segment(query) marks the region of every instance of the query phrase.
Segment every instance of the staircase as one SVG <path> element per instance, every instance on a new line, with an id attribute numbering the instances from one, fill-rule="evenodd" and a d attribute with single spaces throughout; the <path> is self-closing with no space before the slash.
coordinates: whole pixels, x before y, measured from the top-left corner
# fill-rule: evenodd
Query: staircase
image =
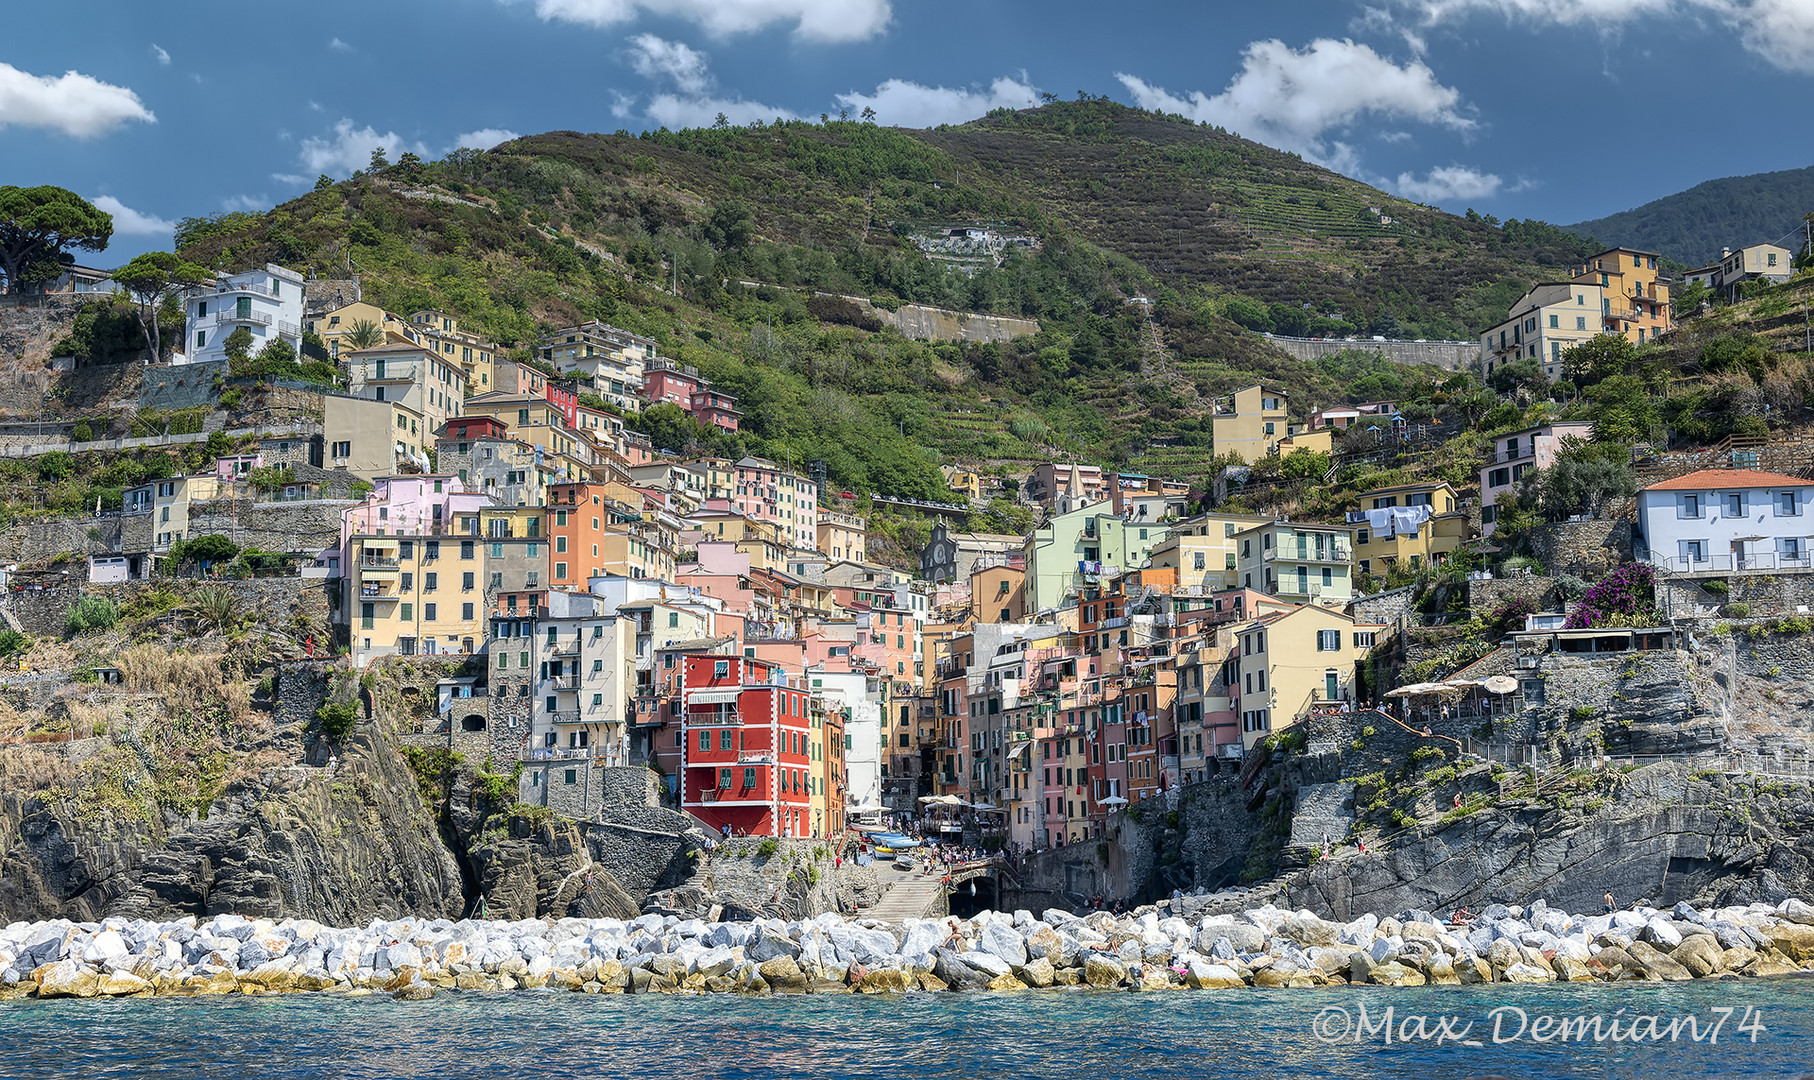
<path id="1" fill-rule="evenodd" d="M 877 871 L 885 886 L 885 892 L 877 904 L 863 913 L 863 917 L 899 924 L 934 913 L 942 904 L 941 874 L 923 875 L 916 871 L 909 874 L 890 870 Z"/>

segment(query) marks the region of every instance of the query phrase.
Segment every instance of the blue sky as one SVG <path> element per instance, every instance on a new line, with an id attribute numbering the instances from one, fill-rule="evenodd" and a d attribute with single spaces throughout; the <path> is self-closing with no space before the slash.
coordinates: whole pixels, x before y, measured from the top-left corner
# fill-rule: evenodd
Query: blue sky
<path id="1" fill-rule="evenodd" d="M 917 126 L 970 119 L 997 105 L 1026 106 L 1042 91 L 1072 98 L 1079 90 L 1201 118 L 1441 207 L 1568 223 L 1625 209 L 1714 177 L 1808 166 L 1814 144 L 1814 0 L 1292 0 L 1269 3 L 1031 0 L 320 0 L 308 6 L 96 0 L 78 17 L 59 4 L 10 11 L 0 59 L 0 182 L 69 186 L 116 214 L 116 242 L 92 261 L 108 265 L 168 244 L 171 221 L 226 209 L 264 209 L 306 190 L 321 172 L 340 178 L 365 164 L 374 145 L 438 156 L 453 148 L 554 129 L 594 131 L 709 123 L 721 111 L 737 121 L 875 107 L 881 122 Z"/>

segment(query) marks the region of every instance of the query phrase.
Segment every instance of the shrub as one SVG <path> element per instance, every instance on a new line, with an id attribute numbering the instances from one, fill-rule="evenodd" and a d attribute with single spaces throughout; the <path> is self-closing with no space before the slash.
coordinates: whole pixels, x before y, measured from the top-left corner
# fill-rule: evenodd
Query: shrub
<path id="1" fill-rule="evenodd" d="M 1727 618 L 1742 619 L 1750 616 L 1750 606 L 1746 603 L 1739 602 L 1724 605 L 1721 609 L 1721 614 Z"/>
<path id="2" fill-rule="evenodd" d="M 769 858 L 776 854 L 779 850 L 779 842 L 773 838 L 766 838 L 756 847 L 756 856 L 763 858 Z"/>
<path id="3" fill-rule="evenodd" d="M 1727 595 L 1729 590 L 1729 583 L 1722 579 L 1712 579 L 1701 583 L 1701 588 L 1706 592 L 1717 595 Z"/>
<path id="4" fill-rule="evenodd" d="M 30 638 L 22 632 L 8 628 L 0 631 L 0 656 L 8 656 L 28 650 L 31 644 Z"/>
<path id="5" fill-rule="evenodd" d="M 119 616 L 117 607 L 111 599 L 97 595 L 84 595 L 68 608 L 66 620 L 66 634 L 73 635 L 94 630 L 107 630 L 117 623 Z"/>
<path id="6" fill-rule="evenodd" d="M 337 740 L 344 738 L 351 733 L 357 718 L 357 710 L 351 702 L 329 702 L 319 707 L 316 713 L 316 717 L 321 726 L 322 732 L 330 738 Z"/>
<path id="7" fill-rule="evenodd" d="M 1585 706 L 1578 706 L 1571 709 L 1569 714 L 1571 719 L 1576 722 L 1585 722 L 1591 719 L 1593 715 L 1592 709 Z"/>
<path id="8" fill-rule="evenodd" d="M 1773 628 L 1776 633 L 1791 635 L 1805 635 L 1814 629 L 1814 621 L 1807 617 L 1797 616 L 1778 620 Z"/>
<path id="9" fill-rule="evenodd" d="M 71 439 L 76 442 L 85 442 L 92 441 L 94 437 L 92 426 L 85 417 L 76 421 L 72 428 Z"/>
<path id="10" fill-rule="evenodd" d="M 1581 602 L 1565 622 L 1566 630 L 1610 626 L 1655 626 L 1661 620 L 1655 609 L 1655 572 L 1647 563 L 1628 563 L 1616 569 L 1582 595 Z"/>

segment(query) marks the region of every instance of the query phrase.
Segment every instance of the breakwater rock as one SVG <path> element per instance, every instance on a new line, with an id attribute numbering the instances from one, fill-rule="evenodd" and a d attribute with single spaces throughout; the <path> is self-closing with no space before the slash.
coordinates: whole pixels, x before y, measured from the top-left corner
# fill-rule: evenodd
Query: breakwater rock
<path id="1" fill-rule="evenodd" d="M 311 921 L 216 916 L 208 920 L 13 923 L 0 933 L 0 998 L 313 992 L 389 993 L 403 1000 L 431 997 L 440 990 L 546 989 L 596 993 L 711 992 L 753 995 L 1080 987 L 1146 990 L 1525 982 L 1657 980 L 1783 975 L 1814 969 L 1814 907 L 1796 899 L 1702 912 L 1684 903 L 1667 912 L 1646 907 L 1587 917 L 1549 908 L 1493 906 L 1466 925 L 1447 926 L 1421 910 L 1338 922 L 1269 905 L 1236 913 L 1186 917 L 1194 897 L 1125 915 L 1018 911 L 890 924 L 829 914 L 802 921 L 715 922 L 649 914 L 633 919 L 487 921 L 406 919 L 337 930 Z"/>

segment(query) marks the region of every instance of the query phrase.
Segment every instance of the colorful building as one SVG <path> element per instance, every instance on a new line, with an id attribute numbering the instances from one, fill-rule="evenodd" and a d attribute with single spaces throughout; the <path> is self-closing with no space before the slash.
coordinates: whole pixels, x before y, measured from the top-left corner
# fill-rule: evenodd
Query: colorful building
<path id="1" fill-rule="evenodd" d="M 709 828 L 744 835 L 795 837 L 818 835 L 812 819 L 813 735 L 809 694 L 768 663 L 747 657 L 686 656 L 679 687 L 684 717 L 681 728 L 681 807 Z"/>

